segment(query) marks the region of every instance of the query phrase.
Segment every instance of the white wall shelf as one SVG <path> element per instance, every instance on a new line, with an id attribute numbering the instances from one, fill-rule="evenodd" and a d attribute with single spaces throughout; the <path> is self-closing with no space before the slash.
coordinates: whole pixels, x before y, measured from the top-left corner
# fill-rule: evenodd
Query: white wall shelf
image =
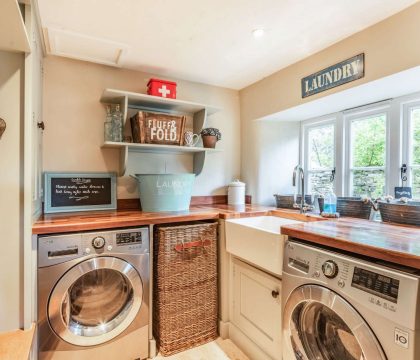
<path id="1" fill-rule="evenodd" d="M 193 146 L 193 147 L 173 145 L 144 144 L 136 143 L 131 143 L 117 142 L 105 141 L 102 147 L 105 148 L 119 148 L 128 147 L 128 150 L 134 152 L 142 152 L 165 153 L 186 153 L 215 152 L 219 152 L 222 150 L 218 149 L 206 148 Z"/>
<path id="2" fill-rule="evenodd" d="M 123 111 L 125 123 L 128 119 L 128 110 L 133 109 L 153 111 L 175 114 L 180 114 L 192 116 L 193 122 L 193 133 L 199 133 L 205 126 L 207 117 L 220 110 L 216 107 L 175 99 L 171 99 L 113 89 L 105 89 L 101 97 L 100 102 L 107 104 L 120 104 Z M 125 175 L 128 155 L 131 152 L 154 153 L 193 154 L 193 171 L 198 176 L 201 172 L 203 168 L 206 155 L 208 153 L 220 152 L 220 149 L 212 149 L 200 147 L 192 147 L 172 145 L 140 144 L 136 143 L 123 143 L 106 141 L 102 146 L 104 148 L 116 148 L 120 149 L 120 165 L 119 176 Z"/>

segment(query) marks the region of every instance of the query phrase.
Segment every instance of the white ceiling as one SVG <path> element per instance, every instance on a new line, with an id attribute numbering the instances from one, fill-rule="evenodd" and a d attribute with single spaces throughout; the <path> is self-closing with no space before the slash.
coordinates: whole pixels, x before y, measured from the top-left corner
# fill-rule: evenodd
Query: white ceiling
<path id="1" fill-rule="evenodd" d="M 42 25 L 46 32 L 51 45 L 50 53 L 128 68 L 157 74 L 163 77 L 183 79 L 236 89 L 240 89 L 261 79 L 389 16 L 416 2 L 418 0 L 355 0 L 349 1 L 325 0 L 154 0 L 38 0 Z M 265 36 L 255 39 L 251 31 L 257 28 L 265 28 Z M 77 50 L 74 44 L 81 44 Z"/>

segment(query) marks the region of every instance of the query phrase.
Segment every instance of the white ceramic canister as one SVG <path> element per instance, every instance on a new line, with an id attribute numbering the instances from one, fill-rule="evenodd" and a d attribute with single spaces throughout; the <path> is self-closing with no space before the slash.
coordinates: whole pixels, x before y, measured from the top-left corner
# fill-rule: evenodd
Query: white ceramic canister
<path id="1" fill-rule="evenodd" d="M 245 183 L 238 181 L 240 180 L 235 180 L 228 185 L 228 204 L 231 205 L 244 205 L 245 203 Z"/>

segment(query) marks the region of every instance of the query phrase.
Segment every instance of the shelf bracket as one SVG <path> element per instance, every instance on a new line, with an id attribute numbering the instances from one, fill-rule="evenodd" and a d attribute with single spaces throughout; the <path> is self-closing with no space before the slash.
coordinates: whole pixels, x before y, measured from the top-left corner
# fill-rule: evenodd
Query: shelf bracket
<path id="1" fill-rule="evenodd" d="M 193 114 L 193 132 L 197 134 L 199 134 L 205 125 L 205 123 L 207 115 L 207 109 L 205 108 Z"/>
<path id="2" fill-rule="evenodd" d="M 125 146 L 120 149 L 119 174 L 120 177 L 125 175 L 127 167 L 128 155 L 128 146 Z"/>
<path id="3" fill-rule="evenodd" d="M 206 153 L 204 152 L 199 152 L 201 153 L 196 153 L 194 154 L 193 163 L 193 171 L 197 177 L 198 176 L 201 174 L 204 165 Z"/>

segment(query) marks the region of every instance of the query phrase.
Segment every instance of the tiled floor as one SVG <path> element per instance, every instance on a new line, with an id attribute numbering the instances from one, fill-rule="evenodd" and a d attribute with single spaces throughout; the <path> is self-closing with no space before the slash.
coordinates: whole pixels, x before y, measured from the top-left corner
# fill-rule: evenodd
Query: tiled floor
<path id="1" fill-rule="evenodd" d="M 164 357 L 159 355 L 153 360 L 249 360 L 236 346 L 231 340 L 224 340 L 219 338 L 215 341 L 206 344 L 168 357 Z"/>

